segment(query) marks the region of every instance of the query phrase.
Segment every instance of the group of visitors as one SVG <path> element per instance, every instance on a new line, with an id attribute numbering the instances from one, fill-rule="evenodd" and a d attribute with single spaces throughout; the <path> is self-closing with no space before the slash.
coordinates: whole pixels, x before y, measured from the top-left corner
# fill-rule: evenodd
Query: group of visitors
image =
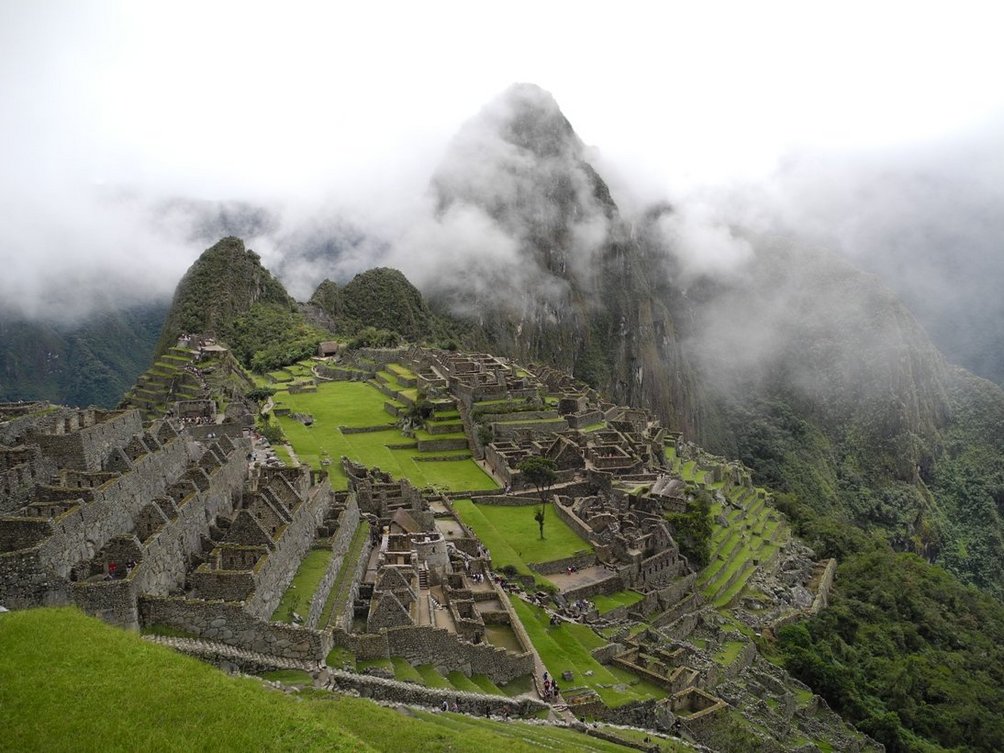
<path id="1" fill-rule="evenodd" d="M 131 560 L 126 563 L 124 567 L 120 567 L 118 562 L 114 561 L 108 561 L 104 578 L 106 580 L 110 580 L 124 578 L 128 575 L 137 564 L 135 560 Z"/>
<path id="2" fill-rule="evenodd" d="M 543 688 L 543 696 L 545 700 L 555 700 L 559 697 L 560 689 L 557 683 L 549 676 L 547 670 L 543 674 L 543 680 L 542 684 Z"/>

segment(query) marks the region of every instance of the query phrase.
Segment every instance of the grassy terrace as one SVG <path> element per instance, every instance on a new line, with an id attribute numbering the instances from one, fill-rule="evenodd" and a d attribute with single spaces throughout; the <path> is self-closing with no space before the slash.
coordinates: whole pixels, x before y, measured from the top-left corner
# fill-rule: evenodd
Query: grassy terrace
<path id="1" fill-rule="evenodd" d="M 758 563 L 762 564 L 775 554 L 786 536 L 786 529 L 776 520 L 769 520 L 771 510 L 766 505 L 765 492 L 761 489 L 739 489 L 730 491 L 730 498 L 744 507 L 740 510 L 729 508 L 725 515 L 730 524 L 726 527 L 716 526 L 712 534 L 711 547 L 712 555 L 709 563 L 699 575 L 696 584 L 706 598 L 717 607 L 725 607 L 742 591 Z M 722 511 L 721 505 L 714 504 L 711 511 L 713 519 L 717 520 Z"/>
<path id="2" fill-rule="evenodd" d="M 332 486 L 337 489 L 347 488 L 347 480 L 338 461 L 342 455 L 371 467 L 377 466 L 397 477 L 407 478 L 418 487 L 435 486 L 450 491 L 497 488 L 497 484 L 466 454 L 455 460 L 431 462 L 415 462 L 421 455 L 415 446 L 392 449 L 388 445 L 414 445 L 415 440 L 405 437 L 393 424 L 394 419 L 383 408 L 388 398 L 373 386 L 362 382 L 321 382 L 316 393 L 282 394 L 278 404 L 295 412 L 311 414 L 315 421 L 310 428 L 288 417 L 278 416 L 278 421 L 299 459 L 314 468 L 321 468 L 321 457 L 330 459 L 329 470 Z M 353 434 L 343 434 L 342 427 L 366 427 L 385 426 L 385 430 Z M 437 435 L 431 438 L 448 438 L 454 435 Z"/>
<path id="3" fill-rule="evenodd" d="M 643 599 L 644 595 L 639 592 L 631 590 L 625 590 L 607 595 L 597 595 L 590 598 L 601 614 L 608 612 L 615 608 L 623 606 L 629 608 Z"/>
<path id="4" fill-rule="evenodd" d="M 574 674 L 572 682 L 558 682 L 566 698 L 574 694 L 574 688 L 588 688 L 595 691 L 607 705 L 616 706 L 632 701 L 666 697 L 666 693 L 663 689 L 619 667 L 602 665 L 589 653 L 594 649 L 606 644 L 606 640 L 585 625 L 566 623 L 551 627 L 546 612 L 515 597 L 513 605 L 530 638 L 552 676 L 560 677 L 562 672 L 569 670 Z"/>
<path id="5" fill-rule="evenodd" d="M 351 587 L 353 572 L 358 561 L 365 543 L 369 535 L 369 523 L 361 521 L 354 534 L 321 613 L 321 623 L 325 625 L 329 624 L 340 615 L 339 610 L 345 605 Z"/>
<path id="6" fill-rule="evenodd" d="M 483 504 L 478 505 L 468 499 L 454 501 L 454 509 L 461 518 L 475 533 L 491 554 L 494 567 L 499 568 L 512 564 L 520 574 L 533 576 L 540 584 L 551 585 L 545 578 L 535 573 L 529 568 L 528 563 L 541 563 L 560 559 L 585 551 L 592 551 L 591 545 L 580 537 L 549 509 L 546 513 L 543 541 L 539 536 L 539 529 L 534 516 L 540 505 L 503 506 Z"/>
<path id="7" fill-rule="evenodd" d="M 0 615 L 0 706 L 3 722 L 2 749 L 27 753 L 128 752 L 147 749 L 164 753 L 214 752 L 311 753 L 404 753 L 417 750 L 441 753 L 452 751 L 539 753 L 541 749 L 598 753 L 628 753 L 628 749 L 568 730 L 513 722 L 506 723 L 458 715 L 386 708 L 362 699 L 306 689 L 294 697 L 266 689 L 259 681 L 229 676 L 208 665 L 82 615 L 78 610 L 64 608 L 29 610 Z M 303 674 L 285 671 L 274 675 L 277 680 L 305 683 Z"/>
<path id="8" fill-rule="evenodd" d="M 314 593 L 325 573 L 332 557 L 332 551 L 329 549 L 309 551 L 302 561 L 289 587 L 284 594 L 272 617 L 272 621 L 292 622 L 292 612 L 296 612 L 305 619 Z"/>
<path id="9" fill-rule="evenodd" d="M 403 657 L 392 657 L 388 659 L 357 660 L 352 653 L 342 648 L 336 648 L 328 656 L 326 662 L 328 666 L 360 672 L 376 667 L 393 671 L 395 679 L 430 687 L 514 697 L 531 691 L 532 681 L 529 675 L 514 680 L 502 686 L 496 685 L 486 675 L 478 674 L 468 677 L 458 670 L 443 676 L 432 664 L 413 666 Z"/>

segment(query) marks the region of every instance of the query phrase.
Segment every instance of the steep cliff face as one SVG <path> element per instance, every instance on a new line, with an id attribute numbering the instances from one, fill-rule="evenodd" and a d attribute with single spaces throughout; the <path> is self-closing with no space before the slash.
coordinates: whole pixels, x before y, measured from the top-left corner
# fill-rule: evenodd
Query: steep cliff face
<path id="1" fill-rule="evenodd" d="M 452 270 L 445 270 L 428 290 L 435 301 L 477 321 L 497 350 L 523 358 L 545 360 L 557 364 L 622 401 L 648 405 L 685 430 L 696 430 L 702 410 L 698 386 L 684 357 L 666 305 L 658 299 L 640 246 L 623 220 L 606 184 L 586 159 L 586 150 L 551 96 L 534 85 L 513 86 L 461 129 L 432 181 L 441 220 L 478 215 L 493 232 L 492 240 L 473 244 L 469 255 Z"/>
<path id="2" fill-rule="evenodd" d="M 696 274 L 684 267 L 682 251 L 659 225 L 674 209 L 664 206 L 630 222 L 623 218 L 605 183 L 588 161 L 589 154 L 552 98 L 537 87 L 518 84 L 462 128 L 432 182 L 441 223 L 474 215 L 485 232 L 464 257 L 424 287 L 431 296 L 482 325 L 493 350 L 561 365 L 619 400 L 651 408 L 671 425 L 713 449 L 746 460 L 762 480 L 855 523 L 884 530 L 898 544 L 936 559 L 951 551 L 956 571 L 969 577 L 985 558 L 966 549 L 980 524 L 955 523 L 965 506 L 958 492 L 946 493 L 944 437 L 958 426 L 959 387 L 939 352 L 903 305 L 876 280 L 826 252 L 795 248 L 776 238 L 744 234 L 750 253 L 724 270 Z M 999 539 L 999 523 L 989 518 L 991 550 Z"/>

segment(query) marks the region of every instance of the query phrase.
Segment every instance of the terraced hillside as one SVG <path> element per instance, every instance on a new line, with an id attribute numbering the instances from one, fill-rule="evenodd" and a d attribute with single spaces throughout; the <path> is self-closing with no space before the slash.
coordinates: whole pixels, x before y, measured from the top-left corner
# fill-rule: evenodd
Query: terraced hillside
<path id="1" fill-rule="evenodd" d="M 320 381 L 312 391 L 278 392 L 275 397 L 275 413 L 284 433 L 300 460 L 316 468 L 328 469 L 334 489 L 346 489 L 348 484 L 339 461 L 342 455 L 370 467 L 376 467 L 410 481 L 417 487 L 437 487 L 449 491 L 489 490 L 499 486 L 473 461 L 456 407 L 446 403 L 408 437 L 397 425 L 399 416 L 407 412 L 418 397 L 413 375 L 403 365 L 391 364 L 368 382 Z M 310 416 L 309 426 L 297 417 Z"/>

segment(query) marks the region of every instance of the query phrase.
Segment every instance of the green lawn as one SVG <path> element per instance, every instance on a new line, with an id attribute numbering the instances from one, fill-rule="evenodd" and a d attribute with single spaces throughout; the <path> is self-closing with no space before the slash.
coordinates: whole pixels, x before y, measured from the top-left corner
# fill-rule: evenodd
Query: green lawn
<path id="1" fill-rule="evenodd" d="M 388 445 L 414 444 L 414 440 L 407 438 L 393 425 L 394 419 L 382 407 L 389 399 L 371 385 L 363 382 L 325 382 L 318 385 L 318 392 L 281 396 L 280 405 L 296 412 L 311 414 L 315 421 L 310 428 L 288 417 L 278 417 L 278 421 L 299 459 L 314 468 L 321 468 L 321 457 L 331 460 L 328 466 L 333 488 L 347 489 L 347 481 L 340 464 L 340 457 L 344 455 L 370 467 L 378 467 L 398 477 L 408 478 L 417 487 L 433 486 L 449 491 L 459 491 L 498 488 L 497 484 L 470 458 L 438 462 L 418 462 L 414 459 L 421 456 L 416 448 L 390 449 Z M 353 427 L 387 426 L 387 430 L 343 435 L 340 426 Z"/>
<path id="2" fill-rule="evenodd" d="M 592 546 L 578 535 L 555 514 L 549 502 L 545 515 L 544 539 L 540 538 L 538 525 L 533 516 L 540 508 L 539 504 L 507 506 L 474 503 L 470 500 L 456 500 L 453 506 L 465 523 L 469 525 L 492 553 L 492 557 L 497 566 L 511 563 L 506 561 L 514 555 L 521 563 L 543 563 L 568 557 L 580 552 L 592 552 Z M 510 562 L 518 567 L 519 562 Z M 496 547 L 500 552 L 496 558 Z"/>
<path id="3" fill-rule="evenodd" d="M 591 651 L 607 642 L 586 625 L 564 623 L 558 626 L 550 626 L 546 612 L 515 597 L 512 604 L 551 676 L 560 677 L 562 672 L 569 670 L 573 672 L 573 681 L 558 682 L 564 693 L 574 688 L 592 688 L 608 706 L 617 706 L 631 701 L 665 697 L 667 693 L 663 689 L 619 667 L 602 665 L 591 656 Z"/>
<path id="4" fill-rule="evenodd" d="M 306 618 L 313 595 L 325 573 L 332 557 L 332 551 L 329 549 L 309 551 L 303 559 L 290 585 L 287 589 L 272 616 L 272 621 L 292 622 L 292 612 L 296 611 L 301 617 Z"/>
<path id="5" fill-rule="evenodd" d="M 322 611 L 319 626 L 326 626 L 339 616 L 338 610 L 342 608 L 347 600 L 356 565 L 369 535 L 369 524 L 365 521 L 361 521 L 354 534 L 348 550 L 345 555 Z"/>
<path id="6" fill-rule="evenodd" d="M 622 606 L 630 607 L 643 599 L 644 595 L 639 592 L 631 590 L 625 590 L 616 593 L 605 595 L 597 595 L 590 598 L 601 614 L 608 612 L 613 609 Z"/>
<path id="7" fill-rule="evenodd" d="M 233 678 L 204 663 L 142 640 L 138 635 L 106 625 L 72 608 L 17 611 L 0 615 L 0 715 L 3 730 L 0 745 L 4 751 L 64 753 L 79 751 L 121 752 L 143 750 L 163 752 L 216 751 L 326 751 L 352 751 L 364 749 L 359 740 L 306 705 L 280 693 L 266 692 L 259 681 Z"/>
<path id="8" fill-rule="evenodd" d="M 405 659 L 401 657 L 392 657 L 391 660 L 394 669 L 395 679 L 402 681 L 408 681 L 420 684 L 424 684 L 424 680 L 421 674 Z"/>

